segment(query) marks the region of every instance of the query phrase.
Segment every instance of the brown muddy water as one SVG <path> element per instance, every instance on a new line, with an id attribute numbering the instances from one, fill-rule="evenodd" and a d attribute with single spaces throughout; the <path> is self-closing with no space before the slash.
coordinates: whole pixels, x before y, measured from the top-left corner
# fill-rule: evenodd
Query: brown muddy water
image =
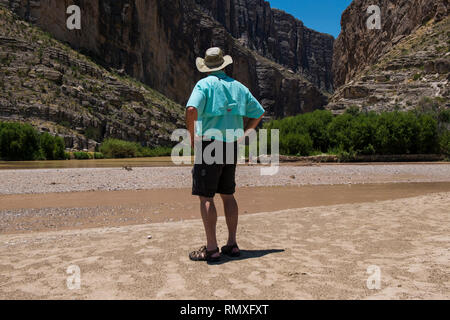
<path id="1" fill-rule="evenodd" d="M 53 169 L 89 168 L 114 168 L 127 166 L 134 167 L 173 167 L 180 166 L 173 163 L 171 157 L 154 157 L 152 158 L 142 158 L 120 159 L 102 159 L 80 160 L 67 160 L 45 161 L 0 161 L 0 171 L 2 170 Z M 387 165 L 419 164 L 436 165 L 449 162 L 375 162 L 371 163 L 363 162 L 358 162 L 356 163 L 318 163 L 316 164 L 331 165 Z M 288 163 L 281 163 L 280 166 L 302 166 L 309 165 L 312 163 L 306 162 L 290 162 Z M 194 158 L 191 158 L 191 162 L 193 162 Z M 182 165 L 186 167 L 190 165 Z"/>
<path id="2" fill-rule="evenodd" d="M 77 168 L 113 168 L 126 166 L 139 167 L 166 167 L 175 166 L 170 157 L 155 157 L 153 158 L 143 158 L 121 159 L 103 159 L 81 160 L 68 160 L 46 161 L 19 161 L 15 162 L 9 161 L 0 161 L 0 170 L 30 169 L 54 169 Z"/>
<path id="3" fill-rule="evenodd" d="M 187 220 L 200 218 L 198 199 L 192 196 L 190 189 L 168 189 L 160 190 L 78 192 L 68 193 L 12 195 L 0 195 L 0 234 L 89 228 L 96 227 L 112 227 Z M 241 214 L 251 214 L 265 212 L 271 212 L 289 209 L 315 207 L 372 202 L 415 197 L 435 193 L 450 192 L 450 181 L 441 183 L 405 183 L 350 185 L 330 185 L 287 187 L 255 187 L 238 189 L 236 196 L 238 200 Z M 223 206 L 218 196 L 216 202 L 219 215 L 223 216 Z"/>

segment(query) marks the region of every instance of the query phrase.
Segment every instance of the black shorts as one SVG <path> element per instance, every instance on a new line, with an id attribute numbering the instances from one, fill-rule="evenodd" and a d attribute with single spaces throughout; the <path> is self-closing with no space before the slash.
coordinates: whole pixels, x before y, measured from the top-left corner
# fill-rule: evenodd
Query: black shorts
<path id="1" fill-rule="evenodd" d="M 203 153 L 206 147 L 212 143 L 218 143 L 223 150 L 223 158 L 219 163 L 207 164 L 203 161 L 197 160 L 192 171 L 193 179 L 193 186 L 192 195 L 209 198 L 213 198 L 216 194 L 231 195 L 235 194 L 236 186 L 235 178 L 237 163 L 237 143 L 231 144 L 211 141 L 209 142 L 202 142 L 202 148 L 201 152 Z M 232 161 L 226 161 L 228 148 L 234 148 L 234 156 Z M 214 157 L 214 152 L 212 154 Z"/>

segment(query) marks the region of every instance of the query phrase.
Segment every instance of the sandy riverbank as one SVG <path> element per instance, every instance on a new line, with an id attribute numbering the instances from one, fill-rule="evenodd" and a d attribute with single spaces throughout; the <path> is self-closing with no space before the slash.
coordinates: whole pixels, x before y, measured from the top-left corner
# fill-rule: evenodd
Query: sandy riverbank
<path id="1" fill-rule="evenodd" d="M 360 164 L 343 165 L 281 166 L 278 176 L 260 177 L 258 167 L 240 167 L 238 171 L 238 197 L 241 209 L 239 242 L 243 250 L 243 258 L 233 261 L 225 259 L 218 265 L 190 262 L 187 256 L 189 251 L 204 244 L 202 223 L 198 218 L 198 202 L 190 193 L 191 177 L 189 168 L 137 168 L 130 172 L 118 168 L 98 169 L 1 170 L 0 192 L 0 299 L 288 299 L 449 299 L 450 285 L 450 210 L 450 164 Z M 366 285 L 367 269 L 372 264 L 381 269 L 381 289 L 369 290 Z M 81 269 L 81 290 L 67 289 L 67 268 L 74 265 Z M 222 217 L 218 229 L 221 245 L 225 241 L 226 227 Z"/>
<path id="2" fill-rule="evenodd" d="M 42 231 L 52 231 L 101 227 L 113 227 L 152 223 L 180 221 L 199 218 L 199 209 L 198 198 L 191 196 L 191 189 L 152 189 L 148 190 L 101 191 L 33 194 L 0 195 L 0 233 L 18 233 Z M 450 192 L 450 182 L 435 182 L 433 183 L 400 183 L 336 185 L 318 185 L 275 187 L 251 187 L 239 188 L 236 194 L 239 204 L 241 215 L 254 213 L 278 211 L 287 209 L 375 201 L 392 200 L 402 198 L 442 192 Z M 218 207 L 219 215 L 223 215 L 222 202 L 218 198 L 216 202 Z"/>
<path id="3" fill-rule="evenodd" d="M 160 224 L 19 235 L 0 235 L 0 299 L 51 299 L 118 299 L 215 299 L 382 299 L 450 299 L 450 253 L 448 249 L 450 229 L 450 193 L 437 194 L 387 201 L 298 209 L 242 216 L 240 244 L 245 251 L 242 258 L 235 261 L 224 260 L 223 264 L 213 265 L 189 262 L 187 255 L 189 250 L 204 243 L 200 220 Z M 81 290 L 70 291 L 66 285 L 66 269 L 73 264 L 79 266 L 81 271 Z M 367 290 L 367 267 L 376 264 L 381 270 L 381 290 Z M 224 222 L 221 218 L 219 231 L 222 244 L 225 236 Z M 146 239 L 149 234 L 154 237 L 150 240 Z"/>

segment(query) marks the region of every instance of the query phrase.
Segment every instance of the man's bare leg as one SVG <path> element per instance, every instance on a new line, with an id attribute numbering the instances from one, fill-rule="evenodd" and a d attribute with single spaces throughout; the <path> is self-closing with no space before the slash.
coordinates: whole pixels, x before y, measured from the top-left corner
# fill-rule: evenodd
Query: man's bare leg
<path id="1" fill-rule="evenodd" d="M 212 251 L 216 250 L 218 246 L 217 241 L 216 235 L 217 215 L 217 211 L 214 203 L 214 199 L 210 198 L 200 197 L 200 206 L 201 212 L 206 234 L 207 240 L 207 250 Z M 214 258 L 219 256 L 221 254 L 217 253 L 212 256 Z"/>
<path id="2" fill-rule="evenodd" d="M 228 241 L 227 245 L 232 246 L 237 244 L 237 231 L 239 216 L 239 211 L 237 202 L 234 195 L 220 195 L 223 201 L 226 220 L 227 225 L 229 233 Z M 238 252 L 238 249 L 234 249 L 233 252 L 234 253 Z"/>

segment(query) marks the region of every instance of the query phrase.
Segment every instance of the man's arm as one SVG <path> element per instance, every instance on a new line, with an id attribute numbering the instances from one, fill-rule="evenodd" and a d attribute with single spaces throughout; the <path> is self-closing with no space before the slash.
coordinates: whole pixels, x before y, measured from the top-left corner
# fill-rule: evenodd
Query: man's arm
<path id="1" fill-rule="evenodd" d="M 186 125 L 187 129 L 190 134 L 191 147 L 194 147 L 195 131 L 195 123 L 198 119 L 198 110 L 194 107 L 188 107 L 186 110 Z"/>
<path id="2" fill-rule="evenodd" d="M 259 124 L 262 120 L 265 114 L 265 113 L 259 118 L 248 118 L 248 120 L 244 130 L 244 136 L 237 141 L 239 142 L 244 141 L 245 138 L 249 135 L 251 131 L 256 129 Z"/>
<path id="3" fill-rule="evenodd" d="M 246 89 L 247 95 L 246 116 L 248 119 L 248 121 L 246 125 L 244 130 L 245 134 L 244 136 L 246 136 L 251 133 L 250 132 L 250 131 L 255 130 L 262 120 L 266 112 L 265 111 L 261 105 L 248 89 Z"/>
<path id="4" fill-rule="evenodd" d="M 259 124 L 262 120 L 265 114 L 265 112 L 260 118 L 256 119 L 254 119 L 250 118 L 248 121 L 244 131 L 245 132 L 245 136 L 249 131 L 256 129 Z"/>

